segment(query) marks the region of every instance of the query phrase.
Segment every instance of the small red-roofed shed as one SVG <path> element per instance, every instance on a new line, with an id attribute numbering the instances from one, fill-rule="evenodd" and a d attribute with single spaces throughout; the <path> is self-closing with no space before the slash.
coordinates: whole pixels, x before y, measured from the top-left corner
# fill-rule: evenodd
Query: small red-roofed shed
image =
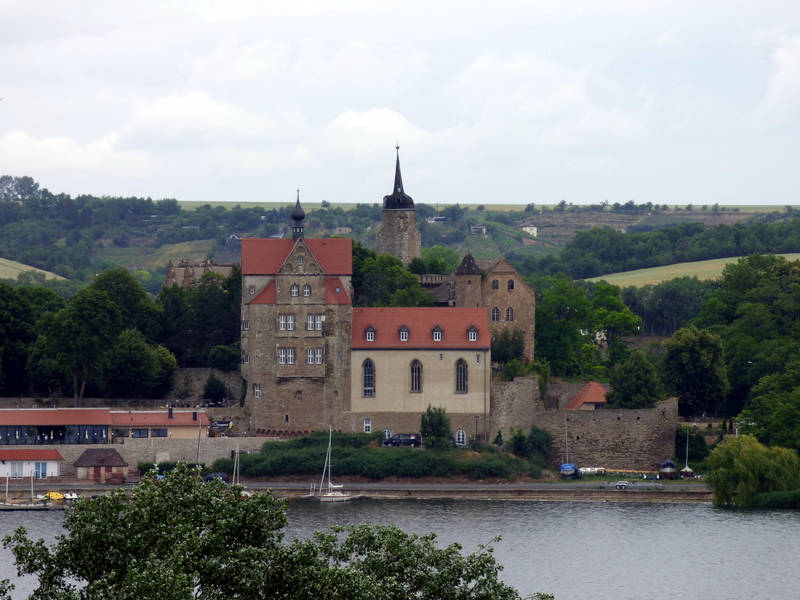
<path id="1" fill-rule="evenodd" d="M 603 408 L 606 403 L 606 395 L 607 391 L 598 381 L 591 381 L 584 386 L 580 391 L 565 407 L 568 410 L 598 410 Z"/>

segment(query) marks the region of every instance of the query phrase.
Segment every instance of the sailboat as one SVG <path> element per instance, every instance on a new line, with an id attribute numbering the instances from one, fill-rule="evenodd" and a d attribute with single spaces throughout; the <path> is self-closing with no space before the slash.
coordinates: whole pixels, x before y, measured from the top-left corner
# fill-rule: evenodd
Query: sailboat
<path id="1" fill-rule="evenodd" d="M 339 484 L 333 484 L 331 480 L 331 471 L 332 463 L 331 458 L 332 436 L 332 426 L 329 429 L 329 440 L 319 492 L 316 498 L 321 502 L 344 502 L 353 500 L 361 497 L 361 495 L 354 495 L 343 490 L 343 485 Z"/>

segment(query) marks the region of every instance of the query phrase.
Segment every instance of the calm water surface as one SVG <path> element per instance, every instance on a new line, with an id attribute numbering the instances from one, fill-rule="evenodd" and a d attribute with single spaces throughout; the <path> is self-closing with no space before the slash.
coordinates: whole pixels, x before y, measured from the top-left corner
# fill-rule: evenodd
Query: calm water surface
<path id="1" fill-rule="evenodd" d="M 792 567 L 800 554 L 800 512 L 727 510 L 704 504 L 667 504 L 453 501 L 360 501 L 347 504 L 324 504 L 298 501 L 290 505 L 287 538 L 303 537 L 334 524 L 366 522 L 397 525 L 411 533 L 435 532 L 442 545 L 457 541 L 469 552 L 500 534 L 495 554 L 504 569 L 502 578 L 526 596 L 540 590 L 556 594 L 556 600 L 672 600 L 680 598 L 700 598 L 704 600 L 728 600 L 742 598 L 800 598 L 800 570 Z M 17 525 L 24 524 L 32 536 L 53 540 L 60 531 L 61 513 L 0 512 L 0 537 L 9 534 Z M 17 579 L 9 552 L 0 549 L 0 578 Z M 18 588 L 15 598 L 24 598 L 31 588 L 30 582 L 16 581 Z"/>

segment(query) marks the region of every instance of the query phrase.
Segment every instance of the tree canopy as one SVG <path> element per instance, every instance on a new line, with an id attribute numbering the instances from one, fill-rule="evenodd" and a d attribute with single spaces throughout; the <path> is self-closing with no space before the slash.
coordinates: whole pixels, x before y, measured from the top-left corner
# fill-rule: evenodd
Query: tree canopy
<path id="1" fill-rule="evenodd" d="M 616 365 L 612 371 L 610 382 L 613 391 L 607 393 L 608 408 L 638 409 L 652 407 L 655 403 L 663 398 L 660 381 L 655 369 L 642 351 L 633 351 L 625 362 Z"/>
<path id="2" fill-rule="evenodd" d="M 220 479 L 207 483 L 181 464 L 159 481 L 151 472 L 128 498 L 122 490 L 93 500 L 79 499 L 64 519 L 65 534 L 51 547 L 28 538 L 24 527 L 4 539 L 4 545 L 13 551 L 19 574 L 38 577 L 38 587 L 29 598 L 69 600 L 151 600 L 202 600 L 282 598 L 304 600 L 418 599 L 425 600 L 517 600 L 519 593 L 499 580 L 499 567 L 489 546 L 464 556 L 458 543 L 440 549 L 433 535 L 410 535 L 393 526 L 354 525 L 317 533 L 310 539 L 284 543 L 282 529 L 288 524 L 284 504 L 266 492 L 243 500 L 241 486 L 226 486 Z M 0 583 L 0 600 L 9 600 L 8 581 Z"/>

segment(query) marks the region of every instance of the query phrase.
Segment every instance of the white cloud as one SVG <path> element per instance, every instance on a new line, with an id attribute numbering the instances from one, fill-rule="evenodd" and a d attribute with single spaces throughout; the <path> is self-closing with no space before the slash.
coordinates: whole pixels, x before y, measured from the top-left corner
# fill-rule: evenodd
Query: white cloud
<path id="1" fill-rule="evenodd" d="M 796 128 L 796 121 L 800 115 L 800 35 L 794 36 L 781 36 L 774 51 L 770 57 L 772 66 L 767 82 L 767 86 L 763 97 L 757 108 L 757 116 L 762 122 L 772 124 L 783 124 L 794 123 Z"/>

